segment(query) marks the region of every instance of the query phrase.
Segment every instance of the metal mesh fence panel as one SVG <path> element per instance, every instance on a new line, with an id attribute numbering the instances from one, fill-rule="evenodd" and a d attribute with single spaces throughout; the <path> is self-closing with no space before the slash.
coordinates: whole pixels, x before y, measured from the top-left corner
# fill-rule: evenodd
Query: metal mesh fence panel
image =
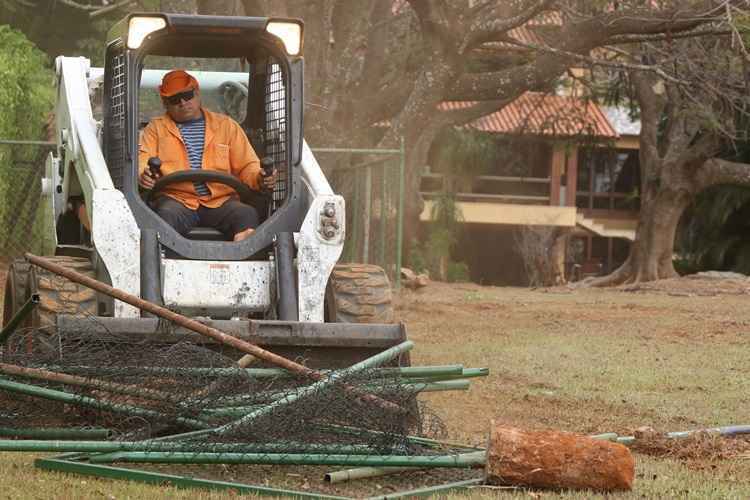
<path id="1" fill-rule="evenodd" d="M 41 180 L 44 169 L 44 159 L 50 148 L 44 146 L 21 144 L 0 144 L 0 266 L 27 251 L 38 251 L 42 241 L 42 224 L 40 206 Z"/>
<path id="2" fill-rule="evenodd" d="M 398 366 L 382 367 L 376 363 L 363 369 L 341 371 L 338 378 L 328 371 L 319 383 L 276 368 L 239 368 L 236 363 L 237 354 L 228 348 L 186 340 L 170 343 L 126 335 L 112 334 L 96 327 L 96 318 L 91 317 L 91 330 L 64 333 L 51 326 L 20 329 L 0 346 L 0 436 L 9 429 L 107 429 L 110 440 L 141 443 L 134 447 L 113 447 L 110 451 L 152 451 L 256 454 L 307 453 L 346 455 L 401 455 L 445 453 L 419 447 L 406 438 L 410 435 L 443 438 L 446 432 L 441 420 L 416 400 L 418 394 L 436 384 L 432 379 L 411 376 Z M 168 434 L 175 435 L 168 446 L 149 439 Z M 366 399 L 361 395 L 376 395 L 376 399 Z"/>
<path id="3" fill-rule="evenodd" d="M 343 196 L 346 201 L 346 242 L 341 262 L 374 264 L 383 268 L 393 283 L 397 283 L 401 264 L 400 248 L 402 239 L 401 232 L 403 204 L 402 152 L 395 150 L 370 150 L 365 154 L 351 152 L 361 150 L 350 150 L 314 149 L 317 159 L 324 169 L 334 192 Z"/>

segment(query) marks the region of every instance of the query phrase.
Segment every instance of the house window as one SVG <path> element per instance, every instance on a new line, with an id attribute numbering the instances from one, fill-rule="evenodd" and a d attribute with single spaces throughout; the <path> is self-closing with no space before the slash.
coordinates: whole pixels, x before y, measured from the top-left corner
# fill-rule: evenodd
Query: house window
<path id="1" fill-rule="evenodd" d="M 582 151 L 579 158 L 577 185 L 576 206 L 581 209 L 600 210 L 635 211 L 639 209 L 640 170 L 638 150 L 620 149 L 588 148 Z"/>

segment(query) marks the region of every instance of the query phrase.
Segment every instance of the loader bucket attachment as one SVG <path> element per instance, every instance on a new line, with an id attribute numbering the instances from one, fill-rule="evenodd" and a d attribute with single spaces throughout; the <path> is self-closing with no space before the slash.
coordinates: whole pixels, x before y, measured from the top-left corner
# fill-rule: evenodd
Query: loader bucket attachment
<path id="1" fill-rule="evenodd" d="M 407 340 L 404 324 L 374 324 L 326 323 L 256 320 L 206 320 L 201 322 L 225 333 L 259 346 L 281 356 L 294 360 L 314 369 L 347 367 Z M 200 345 L 214 347 L 226 355 L 240 358 L 242 353 L 233 353 L 231 348 L 217 344 L 211 339 L 184 328 L 175 326 L 155 318 L 134 318 L 86 317 L 74 315 L 58 315 L 57 320 L 57 331 L 68 338 L 79 333 L 93 334 L 104 342 L 108 340 L 119 343 L 126 342 L 149 344 L 173 344 L 186 341 Z M 402 365 L 409 365 L 408 357 L 398 361 Z"/>

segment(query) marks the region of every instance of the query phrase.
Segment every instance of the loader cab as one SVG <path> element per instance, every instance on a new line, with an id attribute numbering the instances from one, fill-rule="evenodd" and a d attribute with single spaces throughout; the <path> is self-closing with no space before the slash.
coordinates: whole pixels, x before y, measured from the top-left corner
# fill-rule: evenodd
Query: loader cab
<path id="1" fill-rule="evenodd" d="M 103 147 L 108 168 L 115 187 L 123 192 L 141 230 L 155 231 L 162 247 L 176 257 L 197 260 L 240 260 L 263 258 L 277 233 L 298 231 L 304 216 L 299 168 L 302 144 L 302 92 L 303 80 L 302 38 L 303 26 L 300 20 L 286 19 L 160 14 L 132 14 L 116 25 L 109 33 L 105 64 L 103 111 Z M 139 133 L 147 122 L 164 111 L 157 89 L 163 75 L 174 68 L 183 68 L 199 80 L 203 108 L 229 115 L 240 124 L 259 157 L 269 159 L 278 174 L 273 193 L 253 203 L 265 219 L 253 235 L 242 242 L 221 241 L 212 230 L 198 230 L 183 238 L 151 209 L 137 183 Z"/>

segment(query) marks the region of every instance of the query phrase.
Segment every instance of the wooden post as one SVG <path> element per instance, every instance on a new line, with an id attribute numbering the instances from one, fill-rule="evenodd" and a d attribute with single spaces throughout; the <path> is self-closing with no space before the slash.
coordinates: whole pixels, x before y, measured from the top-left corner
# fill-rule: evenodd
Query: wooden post
<path id="1" fill-rule="evenodd" d="M 550 170 L 550 206 L 560 206 L 560 198 L 561 176 L 565 167 L 565 145 L 560 143 L 554 143 L 553 148 Z"/>
<path id="2" fill-rule="evenodd" d="M 571 146 L 568 154 L 566 158 L 566 173 L 567 185 L 566 194 L 567 198 L 566 203 L 567 206 L 576 206 L 577 185 L 578 167 L 578 146 Z"/>
<path id="3" fill-rule="evenodd" d="M 487 453 L 486 472 L 488 484 L 564 489 L 589 489 L 599 491 L 630 490 L 633 484 L 635 471 L 635 462 L 628 448 L 623 445 L 572 433 L 553 431 L 530 431 L 498 424 L 493 421 Z"/>

